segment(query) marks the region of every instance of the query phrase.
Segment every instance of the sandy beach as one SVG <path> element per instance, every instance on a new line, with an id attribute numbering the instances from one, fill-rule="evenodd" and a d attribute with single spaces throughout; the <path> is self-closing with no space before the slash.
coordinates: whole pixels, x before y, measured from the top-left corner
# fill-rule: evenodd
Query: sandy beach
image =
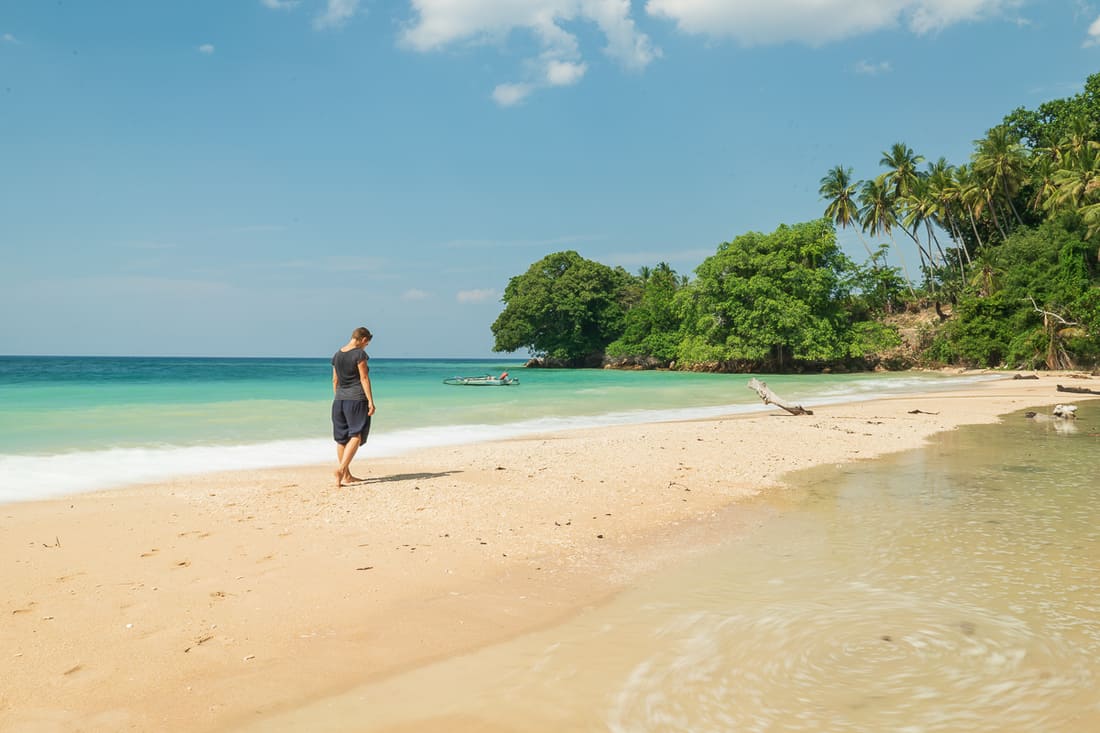
<path id="1" fill-rule="evenodd" d="M 649 571 L 713 547 L 722 539 L 714 518 L 761 491 L 780 491 L 784 474 L 794 469 L 864 460 L 917 447 L 933 434 L 967 424 L 990 423 L 1013 411 L 1095 399 L 1056 391 L 1057 383 L 1098 389 L 1100 379 L 1045 373 L 1035 380 L 996 379 L 948 392 L 815 407 L 813 416 L 790 416 L 778 408 L 747 416 L 715 420 L 620 426 L 416 452 L 352 465 L 365 482 L 335 491 L 328 466 L 217 474 L 35 502 L 0 505 L 0 553 L 5 559 L 0 585 L 1 731 L 223 731 L 255 723 L 364 683 L 554 623 L 609 596 Z"/>

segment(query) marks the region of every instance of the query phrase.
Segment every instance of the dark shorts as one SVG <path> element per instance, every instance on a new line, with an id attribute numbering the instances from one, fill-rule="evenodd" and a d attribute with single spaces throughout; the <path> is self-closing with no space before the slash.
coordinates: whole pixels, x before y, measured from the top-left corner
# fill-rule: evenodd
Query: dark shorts
<path id="1" fill-rule="evenodd" d="M 333 437 L 336 442 L 342 445 L 346 445 L 352 437 L 360 436 L 361 442 L 365 443 L 369 434 L 371 423 L 371 418 L 368 414 L 368 402 L 361 400 L 334 400 L 332 406 Z"/>

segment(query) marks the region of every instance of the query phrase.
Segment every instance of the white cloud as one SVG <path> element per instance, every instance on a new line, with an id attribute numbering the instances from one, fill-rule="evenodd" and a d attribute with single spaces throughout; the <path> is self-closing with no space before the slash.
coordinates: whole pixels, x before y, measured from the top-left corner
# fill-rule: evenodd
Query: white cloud
<path id="1" fill-rule="evenodd" d="M 431 297 L 431 294 L 425 291 L 413 288 L 404 292 L 400 297 L 402 300 L 409 301 L 414 301 L 425 300 Z"/>
<path id="2" fill-rule="evenodd" d="M 740 0 L 736 3 L 725 0 L 647 0 L 646 11 L 652 16 L 673 20 L 684 33 L 731 38 L 745 45 L 794 42 L 817 45 L 904 24 L 917 35 L 934 32 L 960 22 L 977 20 L 996 15 L 1021 4 L 1022 0 L 813 0 Z"/>
<path id="3" fill-rule="evenodd" d="M 314 19 L 313 24 L 315 29 L 321 30 L 341 27 L 356 14 L 360 0 L 328 0 L 326 9 Z"/>
<path id="4" fill-rule="evenodd" d="M 1092 22 L 1087 31 L 1088 37 L 1083 45 L 1087 47 L 1100 44 L 1100 17 Z"/>
<path id="5" fill-rule="evenodd" d="M 288 10 L 293 8 L 298 5 L 300 0 L 261 0 L 262 5 L 268 8 L 276 10 Z"/>
<path id="6" fill-rule="evenodd" d="M 512 106 L 518 103 L 528 96 L 534 89 L 532 85 L 528 84 L 501 84 L 494 89 L 492 95 L 493 99 L 501 106 Z"/>
<path id="7" fill-rule="evenodd" d="M 474 289 L 470 290 L 459 291 L 456 295 L 457 302 L 465 304 L 486 302 L 497 298 L 497 291 L 490 289 Z"/>
<path id="8" fill-rule="evenodd" d="M 546 79 L 549 84 L 553 86 L 565 86 L 577 83 L 585 74 L 587 70 L 587 65 L 561 61 L 552 61 L 547 64 L 546 73 Z"/>
<path id="9" fill-rule="evenodd" d="M 206 43 L 201 45 L 196 48 L 201 53 L 209 55 L 215 53 L 215 48 L 213 44 Z"/>
<path id="10" fill-rule="evenodd" d="M 889 61 L 874 62 L 870 62 L 866 60 L 861 60 L 854 65 L 853 69 L 856 73 L 865 75 L 876 76 L 882 74 L 892 72 L 892 67 Z"/>
<path id="11" fill-rule="evenodd" d="M 420 52 L 438 51 L 462 43 L 501 42 L 514 32 L 526 32 L 538 43 L 541 52 L 525 64 L 527 77 L 518 83 L 500 84 L 492 96 L 502 107 L 515 104 L 539 88 L 575 84 L 587 72 L 577 36 L 565 29 L 564 24 L 586 21 L 595 25 L 606 39 L 605 53 L 627 69 L 643 69 L 661 54 L 645 34 L 638 31 L 632 18 L 630 0 L 410 0 L 417 16 L 402 35 L 402 41 L 407 47 Z"/>
<path id="12" fill-rule="evenodd" d="M 9 33 L 4 33 L 0 38 L 3 42 L 10 43 L 17 43 L 19 42 L 13 34 Z"/>

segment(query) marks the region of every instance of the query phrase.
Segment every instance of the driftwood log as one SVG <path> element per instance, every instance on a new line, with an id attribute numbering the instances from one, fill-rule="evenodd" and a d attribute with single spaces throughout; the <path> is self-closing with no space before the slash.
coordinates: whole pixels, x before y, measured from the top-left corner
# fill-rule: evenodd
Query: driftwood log
<path id="1" fill-rule="evenodd" d="M 1057 387 L 1057 391 L 1061 392 L 1100 395 L 1100 391 L 1087 388 L 1073 387 L 1067 387 L 1059 384 Z"/>
<path id="2" fill-rule="evenodd" d="M 786 402 L 773 393 L 764 382 L 751 378 L 747 386 L 756 392 L 765 404 L 771 405 L 775 405 L 792 414 L 797 415 L 813 415 L 812 411 L 804 408 L 800 405 L 793 405 Z"/>

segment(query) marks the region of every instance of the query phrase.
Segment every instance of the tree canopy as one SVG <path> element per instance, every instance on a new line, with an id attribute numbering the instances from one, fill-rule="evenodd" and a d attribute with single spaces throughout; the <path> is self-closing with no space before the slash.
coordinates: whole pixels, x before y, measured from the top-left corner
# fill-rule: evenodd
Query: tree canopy
<path id="1" fill-rule="evenodd" d="M 582 257 L 575 251 L 564 251 L 551 254 L 531 265 L 525 274 L 510 279 L 503 296 L 505 308 L 492 325 L 495 351 L 514 351 L 525 348 L 534 354 L 577 365 L 602 354 L 604 347 L 622 333 L 625 310 L 622 303 L 627 286 L 632 282 L 631 275 L 621 268 L 613 268 Z"/>

